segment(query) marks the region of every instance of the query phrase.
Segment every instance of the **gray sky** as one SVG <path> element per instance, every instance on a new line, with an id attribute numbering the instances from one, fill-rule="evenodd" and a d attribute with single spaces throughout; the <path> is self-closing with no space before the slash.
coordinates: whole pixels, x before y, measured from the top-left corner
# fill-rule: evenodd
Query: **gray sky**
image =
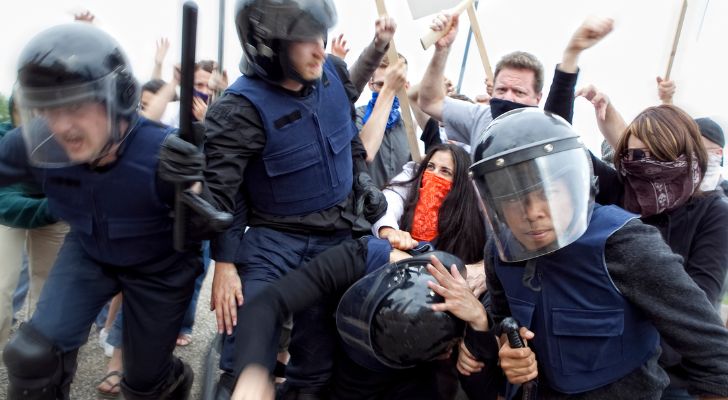
<path id="1" fill-rule="evenodd" d="M 581 71 L 578 87 L 591 83 L 604 90 L 628 121 L 646 107 L 657 104 L 655 77 L 665 73 L 679 12 L 680 0 L 480 0 L 478 15 L 488 54 L 493 66 L 502 55 L 514 50 L 530 51 L 542 60 L 546 70 L 546 90 L 564 47 L 573 31 L 587 15 L 613 16 L 616 22 L 615 31 L 601 43 L 584 53 L 580 61 Z M 48 26 L 71 21 L 73 12 L 89 9 L 97 16 L 97 25 L 117 38 L 127 53 L 139 80 L 145 82 L 151 73 L 156 39 L 168 36 L 172 43 L 165 67 L 164 76 L 171 76 L 171 65 L 179 59 L 181 0 L 128 0 L 124 1 L 78 0 L 11 0 L 4 2 L 3 39 L 0 43 L 0 53 L 3 57 L 0 74 L 0 93 L 8 94 L 13 84 L 17 57 L 24 44 L 36 33 Z M 728 0 L 690 0 L 682 35 L 672 73 L 678 87 L 675 103 L 695 116 L 715 116 L 726 127 L 728 109 L 725 48 L 728 37 Z M 396 46 L 409 60 L 409 79 L 414 83 L 421 79 L 433 50 L 423 51 L 417 38 L 428 28 L 430 17 L 413 21 L 405 0 L 386 0 L 389 13 L 397 20 L 399 28 L 395 37 Z M 347 58 L 350 64 L 372 37 L 376 10 L 374 0 L 335 0 L 340 21 L 330 34 L 345 33 L 352 49 Z M 218 0 L 199 0 L 198 58 L 217 58 Z M 225 66 L 233 79 L 239 75 L 237 67 L 241 52 L 233 24 L 234 0 L 227 0 L 225 48 Z M 590 148 L 597 149 L 601 138 L 597 132 L 592 106 L 583 100 L 577 100 L 574 123 Z M 484 91 L 484 73 L 474 42 L 469 55 L 462 93 L 472 97 Z M 459 37 L 451 53 L 446 73 L 455 82 L 458 78 L 468 26 L 467 18 L 463 16 Z M 708 8 L 702 28 L 697 32 L 707 4 Z M 360 102 L 367 102 L 370 94 L 364 93 Z"/>

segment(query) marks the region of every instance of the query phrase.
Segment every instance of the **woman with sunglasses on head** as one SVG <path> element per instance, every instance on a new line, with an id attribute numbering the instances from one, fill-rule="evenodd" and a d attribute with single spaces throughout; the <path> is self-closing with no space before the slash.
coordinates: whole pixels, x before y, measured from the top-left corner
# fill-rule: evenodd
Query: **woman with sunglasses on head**
<path id="1" fill-rule="evenodd" d="M 705 293 L 709 301 L 716 308 L 720 307 L 721 292 L 728 264 L 728 201 L 718 190 L 701 191 L 699 187 L 707 169 L 708 155 L 702 141 L 698 125 L 686 112 L 672 105 L 662 105 L 645 109 L 624 129 L 625 123 L 606 96 L 591 87 L 585 97 L 595 105 L 600 129 L 615 150 L 614 168 L 592 155 L 594 173 L 599 179 L 599 192 L 595 200 L 601 204 L 616 204 L 641 216 L 642 221 L 659 229 L 663 238 L 673 252 L 682 256 L 686 272 Z M 668 373 L 671 382 L 662 399 L 693 399 L 682 384 L 687 366 L 682 364 L 680 356 L 664 342 L 660 364 Z M 676 294 L 676 301 L 691 301 Z M 685 315 L 686 320 L 692 319 L 691 315 Z"/>

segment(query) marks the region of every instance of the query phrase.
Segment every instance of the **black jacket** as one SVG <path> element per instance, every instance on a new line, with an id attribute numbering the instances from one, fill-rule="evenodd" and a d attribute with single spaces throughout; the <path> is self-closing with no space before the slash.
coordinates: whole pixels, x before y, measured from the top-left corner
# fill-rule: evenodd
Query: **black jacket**
<path id="1" fill-rule="evenodd" d="M 673 252 L 682 256 L 684 268 L 688 274 L 704 292 L 710 302 L 716 308 L 720 307 L 722 289 L 728 267 L 728 200 L 720 190 L 696 193 L 682 206 L 674 210 L 653 216 L 642 218 L 643 222 L 658 228 L 663 238 Z M 623 206 L 624 194 L 624 186 L 619 178 L 616 170 L 592 155 L 595 173 L 599 178 L 599 193 L 596 200 L 601 204 L 615 204 Z M 670 376 L 672 387 L 686 387 L 686 368 L 682 363 L 680 355 L 663 341 L 663 353 L 660 359 L 660 363 Z"/>

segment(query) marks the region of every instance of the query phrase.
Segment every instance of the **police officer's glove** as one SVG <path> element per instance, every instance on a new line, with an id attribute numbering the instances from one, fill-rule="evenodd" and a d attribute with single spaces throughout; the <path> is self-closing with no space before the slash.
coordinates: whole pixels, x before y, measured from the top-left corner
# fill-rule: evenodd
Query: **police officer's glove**
<path id="1" fill-rule="evenodd" d="M 203 153 L 194 145 L 185 141 L 176 135 L 172 134 L 167 136 L 162 144 L 159 156 L 158 174 L 162 180 L 173 183 L 182 183 L 199 181 L 203 181 L 203 172 L 205 165 L 205 158 Z"/>
<path id="2" fill-rule="evenodd" d="M 355 210 L 357 215 L 363 215 L 367 221 L 373 224 L 385 214 L 387 209 L 387 202 L 385 196 L 377 186 L 376 186 L 367 172 L 361 172 L 355 175 L 354 180 Z"/>

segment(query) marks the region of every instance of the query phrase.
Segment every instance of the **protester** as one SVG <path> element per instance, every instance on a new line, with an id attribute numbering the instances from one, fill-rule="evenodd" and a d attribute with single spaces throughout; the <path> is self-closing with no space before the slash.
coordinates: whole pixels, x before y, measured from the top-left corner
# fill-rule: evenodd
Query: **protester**
<path id="1" fill-rule="evenodd" d="M 440 14 L 434 20 L 431 29 L 438 31 L 449 29 L 445 35 L 435 43 L 435 51 L 421 83 L 418 105 L 421 109 L 435 119 L 444 122 L 449 139 L 470 145 L 473 150 L 480 140 L 483 132 L 492 120 L 505 112 L 517 108 L 538 106 L 542 97 L 543 79 L 543 66 L 532 54 L 518 51 L 508 54 L 496 65 L 493 95 L 488 106 L 457 101 L 446 97 L 441 84 L 448 55 L 457 34 L 458 15 Z M 544 108 L 557 114 L 570 122 L 573 114 L 574 91 L 578 72 L 577 61 L 582 52 L 602 40 L 612 30 L 613 20 L 592 17 L 584 21 L 571 37 L 563 54 L 562 61 L 556 68 L 553 82 Z"/>

